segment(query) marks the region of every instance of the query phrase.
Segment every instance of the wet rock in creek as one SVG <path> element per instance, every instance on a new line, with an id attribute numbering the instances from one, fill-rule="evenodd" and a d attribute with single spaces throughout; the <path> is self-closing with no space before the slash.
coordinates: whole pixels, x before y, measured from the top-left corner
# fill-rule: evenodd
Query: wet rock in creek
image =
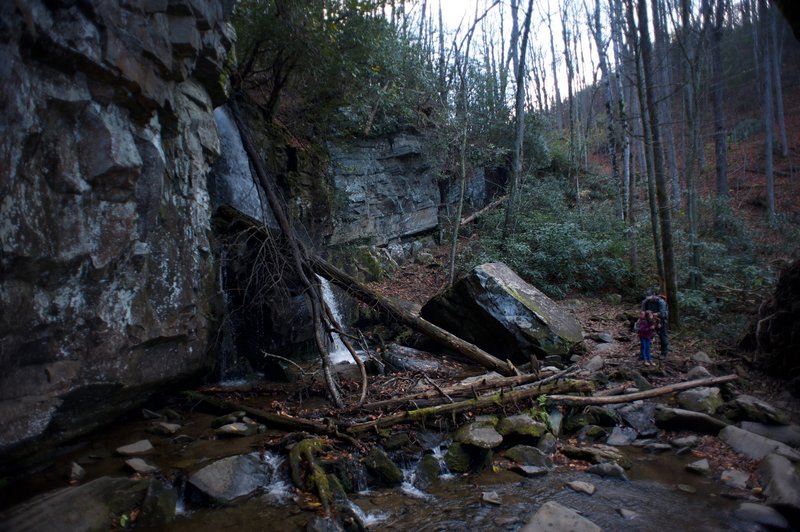
<path id="1" fill-rule="evenodd" d="M 657 426 L 664 429 L 677 431 L 684 430 L 715 435 L 728 425 L 725 421 L 720 420 L 699 412 L 693 412 L 688 410 L 682 409 L 671 408 L 658 405 L 655 411 L 655 421 Z"/>
<path id="2" fill-rule="evenodd" d="M 494 427 L 487 423 L 475 422 L 463 426 L 454 434 L 453 439 L 457 442 L 485 449 L 491 449 L 497 447 L 503 442 L 503 438 Z"/>
<path id="3" fill-rule="evenodd" d="M 720 389 L 716 387 L 700 387 L 683 391 L 677 394 L 676 398 L 679 404 L 684 408 L 691 411 L 706 413 L 710 415 L 716 413 L 723 403 L 721 395 Z"/>
<path id="4" fill-rule="evenodd" d="M 779 410 L 766 402 L 751 396 L 742 394 L 736 397 L 732 402 L 739 410 L 741 418 L 747 420 L 761 423 L 777 425 L 786 425 L 790 423 L 787 414 Z"/>
<path id="5" fill-rule="evenodd" d="M 724 441 L 734 450 L 754 460 L 760 460 L 772 453 L 778 454 L 796 462 L 800 461 L 800 454 L 799 452 L 784 444 L 747 431 L 732 425 L 724 428 L 719 434 L 719 438 Z"/>
<path id="6" fill-rule="evenodd" d="M 414 486 L 421 489 L 427 488 L 434 481 L 439 478 L 440 466 L 438 459 L 431 454 L 425 454 L 416 467 L 415 475 Z"/>
<path id="7" fill-rule="evenodd" d="M 571 458 L 589 461 L 595 464 L 600 464 L 604 462 L 614 462 L 625 468 L 631 468 L 631 463 L 617 448 L 605 445 L 597 444 L 595 445 L 585 446 L 581 447 L 569 445 L 562 446 L 561 453 Z"/>
<path id="8" fill-rule="evenodd" d="M 201 469 L 189 477 L 188 483 L 194 488 L 213 500 L 221 502 L 227 502 L 240 497 L 252 494 L 261 487 L 268 485 L 270 478 L 268 471 L 264 464 L 260 461 L 257 452 L 252 454 L 232 456 L 219 460 Z"/>
<path id="9" fill-rule="evenodd" d="M 628 480 L 623 468 L 623 467 L 616 463 L 612 462 L 603 462 L 605 463 L 595 464 L 589 467 L 586 471 L 589 473 L 604 477 L 619 478 L 623 480 Z"/>
<path id="10" fill-rule="evenodd" d="M 796 425 L 771 425 L 749 421 L 744 421 L 739 424 L 741 428 L 750 432 L 778 441 L 795 448 L 800 447 L 800 426 Z"/>
<path id="11" fill-rule="evenodd" d="M 512 460 L 518 464 L 543 467 L 552 468 L 553 464 L 552 459 L 547 455 L 537 448 L 524 445 L 517 445 L 505 451 L 504 456 L 507 458 Z"/>
<path id="12" fill-rule="evenodd" d="M 535 442 L 548 430 L 546 426 L 543 422 L 536 421 L 526 414 L 521 414 L 501 418 L 496 427 L 496 431 L 503 437 L 514 436 L 522 438 L 531 439 Z"/>
<path id="13" fill-rule="evenodd" d="M 125 456 L 134 456 L 148 453 L 154 450 L 153 446 L 149 440 L 141 440 L 136 442 L 117 448 L 115 453 Z"/>
<path id="14" fill-rule="evenodd" d="M 702 475 L 708 474 L 710 471 L 710 465 L 707 459 L 704 458 L 688 464 L 687 463 L 686 468 L 688 471 Z"/>
<path id="15" fill-rule="evenodd" d="M 762 525 L 771 529 L 779 529 L 783 530 L 789 528 L 789 523 L 785 517 L 777 510 L 767 505 L 748 502 L 743 502 L 734 512 L 735 517 L 742 520 Z"/>
<path id="16" fill-rule="evenodd" d="M 549 501 L 542 505 L 541 507 L 527 523 L 520 530 L 520 532 L 539 532 L 544 530 L 559 531 L 586 532 L 602 532 L 601 528 L 582 516 L 572 509 L 564 506 L 553 501 Z"/>
<path id="17" fill-rule="evenodd" d="M 214 431 L 217 435 L 225 437 L 244 437 L 254 435 L 258 430 L 258 426 L 255 424 L 250 424 L 242 422 L 236 422 L 220 426 Z"/>
<path id="18" fill-rule="evenodd" d="M 597 489 L 594 485 L 587 482 L 579 481 L 572 481 L 565 484 L 570 488 L 575 491 L 585 493 L 589 495 L 593 495 Z"/>
<path id="19" fill-rule="evenodd" d="M 150 474 L 159 471 L 159 468 L 146 462 L 146 461 L 140 458 L 131 458 L 127 460 L 126 459 L 125 464 L 135 472 L 144 475 Z"/>
<path id="20" fill-rule="evenodd" d="M 385 486 L 396 486 L 401 484 L 403 480 L 403 473 L 395 463 L 379 448 L 373 447 L 364 458 L 364 464 L 370 473 L 375 477 L 378 484 Z"/>

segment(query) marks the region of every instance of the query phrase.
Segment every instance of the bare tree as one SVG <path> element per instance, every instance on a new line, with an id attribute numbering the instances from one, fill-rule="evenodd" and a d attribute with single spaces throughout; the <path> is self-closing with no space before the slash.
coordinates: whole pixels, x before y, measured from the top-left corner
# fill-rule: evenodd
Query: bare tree
<path id="1" fill-rule="evenodd" d="M 550 12 L 550 5 L 549 2 L 546 15 L 546 24 L 548 28 L 551 57 L 551 63 L 553 79 L 554 99 L 555 107 L 556 127 L 558 131 L 563 131 L 563 118 L 562 103 L 559 86 L 558 77 L 557 56 L 555 48 L 551 13 Z"/>
<path id="2" fill-rule="evenodd" d="M 639 160 L 643 167 L 641 172 L 645 177 L 648 194 L 648 202 L 651 220 L 651 227 L 658 276 L 662 281 L 665 277 L 665 270 L 659 218 L 654 166 L 653 147 L 651 128 L 651 117 L 648 111 L 647 101 L 649 96 L 646 89 L 644 71 L 642 59 L 642 48 L 635 19 L 633 0 L 626 0 L 626 12 L 628 40 L 631 48 L 636 71 L 636 92 L 638 103 L 642 142 L 639 148 L 640 152 Z"/>
<path id="3" fill-rule="evenodd" d="M 584 5 L 597 49 L 599 58 L 599 64 L 603 79 L 606 112 L 607 116 L 607 136 L 608 150 L 612 168 L 612 180 L 619 186 L 620 216 L 624 219 L 625 205 L 625 200 L 623 192 L 625 185 L 621 181 L 617 156 L 617 139 L 616 122 L 614 118 L 614 102 L 611 84 L 611 73 L 609 68 L 607 51 L 609 44 L 609 40 L 604 39 L 602 31 L 601 16 L 601 5 L 600 0 L 595 0 L 594 17 L 589 11 L 588 6 Z"/>
<path id="4" fill-rule="evenodd" d="M 727 155 L 727 137 L 723 93 L 723 69 L 721 48 L 727 0 L 715 0 L 714 22 L 711 34 L 712 40 L 711 50 L 712 54 L 712 82 L 713 104 L 716 171 L 716 182 L 717 194 L 719 198 L 727 199 L 728 194 Z"/>
<path id="5" fill-rule="evenodd" d="M 664 285 L 670 310 L 670 324 L 676 327 L 680 325 L 680 318 L 677 295 L 677 271 L 675 262 L 672 229 L 671 215 L 659 128 L 658 114 L 654 103 L 655 93 L 652 75 L 652 44 L 650 40 L 646 0 L 638 0 L 638 10 L 640 42 L 644 81 L 647 97 L 647 109 L 651 125 L 651 140 L 653 156 L 656 191 L 658 203 L 664 263 Z"/>
<path id="6" fill-rule="evenodd" d="M 769 37 L 770 21 L 770 12 L 767 0 L 759 0 L 759 17 L 764 36 L 761 41 L 762 63 L 765 69 L 762 73 L 763 87 L 763 109 L 765 136 L 764 145 L 766 185 L 768 220 L 773 223 L 776 217 L 774 186 L 773 153 L 774 135 L 772 95 L 773 88 L 772 84 L 773 78 L 770 74 L 770 66 L 772 59 L 772 41 Z"/>
<path id="7" fill-rule="evenodd" d="M 777 126 L 780 144 L 780 154 L 782 158 L 787 158 L 789 154 L 789 149 L 786 130 L 784 108 L 783 104 L 782 83 L 781 64 L 782 66 L 781 53 L 782 48 L 778 45 L 778 34 L 776 21 L 778 17 L 777 8 L 773 5 L 771 5 L 769 20 L 770 24 L 769 38 L 771 45 L 771 71 L 773 79 L 773 85 L 775 97 Z"/>
<path id="8" fill-rule="evenodd" d="M 513 152 L 513 166 L 510 178 L 505 216 L 503 236 L 505 241 L 513 232 L 516 221 L 515 210 L 522 170 L 524 129 L 525 111 L 524 105 L 525 99 L 525 61 L 533 4 L 533 0 L 528 0 L 528 5 L 522 30 L 521 44 L 512 39 L 511 53 L 514 60 L 516 86 L 515 101 L 515 138 Z M 512 31 L 512 35 L 519 37 L 517 6 L 517 0 L 512 0 L 511 7 L 512 7 L 513 23 L 517 31 Z"/>

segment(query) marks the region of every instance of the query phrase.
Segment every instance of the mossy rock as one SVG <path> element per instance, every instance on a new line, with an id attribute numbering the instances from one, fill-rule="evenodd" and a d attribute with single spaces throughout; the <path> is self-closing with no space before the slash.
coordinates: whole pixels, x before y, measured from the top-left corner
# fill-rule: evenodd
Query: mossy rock
<path id="1" fill-rule="evenodd" d="M 465 473 L 470 471 L 472 457 L 466 446 L 457 442 L 450 445 L 445 456 L 445 462 L 449 471 L 456 473 Z"/>
<path id="2" fill-rule="evenodd" d="M 525 445 L 517 445 L 505 451 L 504 456 L 518 464 L 545 467 L 549 468 L 553 466 L 552 459 L 543 452 L 537 448 Z"/>
<path id="3" fill-rule="evenodd" d="M 396 486 L 401 484 L 403 480 L 403 474 L 399 467 L 379 448 L 373 447 L 365 457 L 363 461 L 368 470 L 375 478 L 376 482 L 380 485 L 390 487 Z"/>
<path id="4" fill-rule="evenodd" d="M 407 432 L 397 432 L 399 433 L 394 433 L 387 437 L 383 441 L 383 446 L 385 449 L 392 450 L 407 446 L 412 442 Z"/>
<path id="5" fill-rule="evenodd" d="M 608 435 L 607 431 L 602 427 L 597 425 L 586 425 L 580 429 L 578 435 L 578 439 L 582 441 L 586 441 L 593 442 L 597 441 L 604 440 Z"/>
<path id="6" fill-rule="evenodd" d="M 551 455 L 557 450 L 558 440 L 555 436 L 550 433 L 545 433 L 539 440 L 537 444 L 538 449 L 546 454 Z"/>
<path id="7" fill-rule="evenodd" d="M 616 411 L 606 408 L 592 405 L 587 407 L 584 411 L 594 425 L 598 425 L 602 427 L 612 427 L 617 426 L 620 422 L 620 416 Z"/>
<path id="8" fill-rule="evenodd" d="M 427 487 L 439 478 L 440 466 L 438 459 L 431 454 L 425 454 L 416 467 L 416 474 L 414 484 L 418 488 L 423 489 Z"/>
<path id="9" fill-rule="evenodd" d="M 547 432 L 547 426 L 543 423 L 535 420 L 526 414 L 520 414 L 502 418 L 496 426 L 496 431 L 504 437 L 509 436 L 513 436 L 528 437 L 537 440 Z"/>

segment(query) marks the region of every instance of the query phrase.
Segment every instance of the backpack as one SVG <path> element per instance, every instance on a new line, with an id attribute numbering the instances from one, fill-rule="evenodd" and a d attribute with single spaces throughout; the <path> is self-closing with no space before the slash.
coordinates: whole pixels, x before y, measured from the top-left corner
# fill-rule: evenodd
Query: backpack
<path id="1" fill-rule="evenodd" d="M 660 316 L 660 305 L 659 300 L 657 296 L 650 296 L 645 299 L 643 310 L 652 312 L 655 314 Z"/>

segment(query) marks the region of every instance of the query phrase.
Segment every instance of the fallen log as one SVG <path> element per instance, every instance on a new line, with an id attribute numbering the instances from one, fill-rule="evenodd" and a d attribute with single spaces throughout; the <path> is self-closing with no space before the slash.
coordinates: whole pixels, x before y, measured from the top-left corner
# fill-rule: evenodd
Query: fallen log
<path id="1" fill-rule="evenodd" d="M 460 225 L 463 226 L 475 220 L 481 216 L 502 205 L 506 203 L 507 197 L 503 196 L 498 198 L 480 210 L 475 212 L 470 215 L 465 217 L 460 220 Z"/>
<path id="2" fill-rule="evenodd" d="M 581 405 L 601 405 L 631 402 L 638 400 L 651 398 L 660 396 L 675 392 L 702 386 L 711 386 L 731 382 L 738 379 L 738 375 L 733 374 L 724 376 L 693 380 L 669 385 L 631 394 L 604 396 L 583 396 L 561 395 L 551 395 L 547 396 L 547 404 L 559 404 L 576 406 Z"/>
<path id="3" fill-rule="evenodd" d="M 476 397 L 472 399 L 423 408 L 400 412 L 381 417 L 372 421 L 342 426 L 345 433 L 356 434 L 371 430 L 375 430 L 388 427 L 399 423 L 417 421 L 428 416 L 453 413 L 471 409 L 478 409 L 486 407 L 505 404 L 531 398 L 561 390 L 571 390 L 577 392 L 591 393 L 593 386 L 589 381 L 568 379 L 560 381 L 547 383 L 540 387 L 536 386 L 510 391 L 502 391 L 497 393 Z"/>
<path id="4" fill-rule="evenodd" d="M 400 304 L 382 296 L 354 278 L 319 257 L 311 257 L 310 260 L 315 271 L 355 297 L 370 305 L 376 305 L 398 321 L 429 337 L 444 347 L 454 350 L 466 358 L 486 368 L 507 376 L 513 374 L 513 370 L 504 362 L 474 345 L 433 324 L 404 308 Z"/>
<path id="5" fill-rule="evenodd" d="M 544 384 L 562 378 L 578 369 L 575 365 L 564 370 L 544 378 L 536 374 L 528 374 L 524 375 L 481 380 L 470 384 L 460 384 L 436 390 L 427 390 L 399 397 L 368 403 L 361 406 L 360 410 L 374 410 L 396 406 L 418 400 L 429 399 L 440 397 L 443 393 L 452 397 L 460 397 L 466 395 L 473 395 L 478 392 L 486 391 L 525 385 L 535 386 L 539 384 Z M 350 411 L 359 410 L 357 406 Z"/>
<path id="6" fill-rule="evenodd" d="M 299 430 L 306 431 L 318 434 L 328 434 L 332 431 L 329 426 L 315 421 L 297 417 L 272 413 L 229 401 L 220 399 L 192 391 L 185 391 L 184 395 L 191 399 L 203 402 L 221 410 L 234 411 L 244 411 L 251 417 L 265 422 L 273 426 L 294 430 Z"/>

